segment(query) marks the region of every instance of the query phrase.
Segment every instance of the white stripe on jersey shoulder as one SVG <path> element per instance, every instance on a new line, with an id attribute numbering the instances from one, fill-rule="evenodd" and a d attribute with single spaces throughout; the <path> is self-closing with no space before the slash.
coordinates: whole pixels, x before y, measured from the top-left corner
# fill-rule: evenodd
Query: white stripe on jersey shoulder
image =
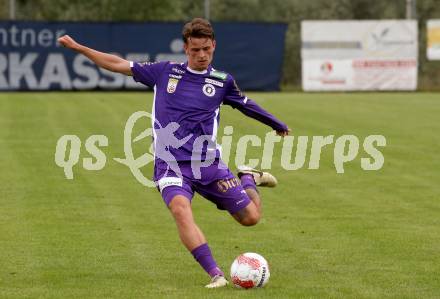
<path id="1" fill-rule="evenodd" d="M 245 105 L 247 103 L 248 99 L 248 97 L 245 97 L 243 101 Z"/>
<path id="2" fill-rule="evenodd" d="M 156 102 L 157 91 L 157 87 L 155 84 L 153 88 L 154 92 L 152 108 L 151 119 L 151 123 L 153 135 L 153 153 L 154 163 L 156 163 L 156 148 L 157 138 L 157 134 L 155 130 L 155 126 L 156 118 L 155 114 L 156 114 L 155 110 Z"/>
<path id="3" fill-rule="evenodd" d="M 192 73 L 197 74 L 205 74 L 209 71 L 207 69 L 203 71 L 199 71 L 191 69 L 188 65 L 187 68 L 187 70 Z"/>
<path id="4" fill-rule="evenodd" d="M 213 124 L 212 141 L 214 141 L 215 142 L 217 138 L 218 122 L 218 116 L 220 111 L 220 107 L 215 110 L 215 115 L 213 121 L 214 121 Z"/>

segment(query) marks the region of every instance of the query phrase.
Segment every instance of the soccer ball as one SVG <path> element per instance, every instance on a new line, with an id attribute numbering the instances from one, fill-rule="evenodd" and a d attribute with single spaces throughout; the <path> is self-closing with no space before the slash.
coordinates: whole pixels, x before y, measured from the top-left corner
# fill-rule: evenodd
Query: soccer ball
<path id="1" fill-rule="evenodd" d="M 236 287 L 245 289 L 263 287 L 268 281 L 270 276 L 269 267 L 267 261 L 261 255 L 254 253 L 245 253 L 238 256 L 234 261 L 231 266 L 231 280 Z"/>

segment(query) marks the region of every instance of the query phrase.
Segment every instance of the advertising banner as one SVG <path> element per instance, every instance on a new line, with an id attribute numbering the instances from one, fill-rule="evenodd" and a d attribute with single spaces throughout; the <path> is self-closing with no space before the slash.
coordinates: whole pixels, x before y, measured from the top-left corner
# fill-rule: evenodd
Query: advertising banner
<path id="1" fill-rule="evenodd" d="M 130 77 L 114 73 L 98 68 L 85 57 L 70 50 L 62 48 L 57 42 L 58 37 L 68 34 L 81 43 L 97 50 L 116 54 L 129 60 L 144 62 L 169 60 L 177 62 L 186 62 L 181 35 L 182 23 L 111 23 L 41 22 L 0 22 L 0 90 L 91 90 L 138 89 L 146 87 L 137 83 Z M 279 90 L 283 59 L 286 24 L 236 23 L 219 23 L 213 25 L 216 32 L 217 45 L 213 65 L 217 69 L 232 73 L 242 90 Z M 261 47 L 262 41 L 268 43 L 271 47 Z"/>
<path id="2" fill-rule="evenodd" d="M 345 90 L 415 90 L 417 86 L 418 42 L 417 22 L 412 20 L 387 20 L 383 21 L 302 21 L 301 28 L 302 47 L 301 51 L 302 65 L 302 83 L 304 91 Z"/>
<path id="3" fill-rule="evenodd" d="M 436 19 L 438 20 L 428 20 L 427 23 L 427 58 L 430 60 L 440 60 L 440 19 Z"/>

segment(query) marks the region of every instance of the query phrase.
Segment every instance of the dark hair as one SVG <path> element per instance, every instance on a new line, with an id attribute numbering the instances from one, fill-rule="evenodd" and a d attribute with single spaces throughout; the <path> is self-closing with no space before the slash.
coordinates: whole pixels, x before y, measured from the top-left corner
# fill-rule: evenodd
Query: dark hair
<path id="1" fill-rule="evenodd" d="M 192 37 L 197 38 L 208 38 L 214 40 L 214 31 L 209 21 L 205 19 L 201 18 L 194 18 L 194 19 L 184 25 L 182 32 L 182 37 L 184 42 L 187 43 L 188 39 L 188 38 Z"/>

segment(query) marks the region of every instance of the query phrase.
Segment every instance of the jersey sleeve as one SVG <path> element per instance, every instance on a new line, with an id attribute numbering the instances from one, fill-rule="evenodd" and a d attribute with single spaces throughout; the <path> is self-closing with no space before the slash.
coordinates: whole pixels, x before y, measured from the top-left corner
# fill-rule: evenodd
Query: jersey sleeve
<path id="1" fill-rule="evenodd" d="M 232 107 L 235 108 L 241 107 L 247 103 L 248 99 L 240 89 L 237 84 L 233 77 L 229 74 L 228 77 L 226 84 L 226 92 L 223 101 L 223 103 Z"/>
<path id="2" fill-rule="evenodd" d="M 133 79 L 137 82 L 139 82 L 152 88 L 156 83 L 159 77 L 164 70 L 168 62 L 150 62 L 140 63 L 131 61 L 130 64 L 131 70 L 133 75 Z"/>
<path id="3" fill-rule="evenodd" d="M 237 109 L 241 112 L 247 116 L 257 120 L 269 126 L 273 129 L 277 131 L 288 131 L 288 126 L 279 120 L 274 116 L 270 113 L 265 110 L 255 102 L 244 95 L 239 88 L 235 80 L 231 76 L 229 81 L 228 79 L 229 86 L 227 86 L 227 90 L 224 98 L 223 103 Z"/>

